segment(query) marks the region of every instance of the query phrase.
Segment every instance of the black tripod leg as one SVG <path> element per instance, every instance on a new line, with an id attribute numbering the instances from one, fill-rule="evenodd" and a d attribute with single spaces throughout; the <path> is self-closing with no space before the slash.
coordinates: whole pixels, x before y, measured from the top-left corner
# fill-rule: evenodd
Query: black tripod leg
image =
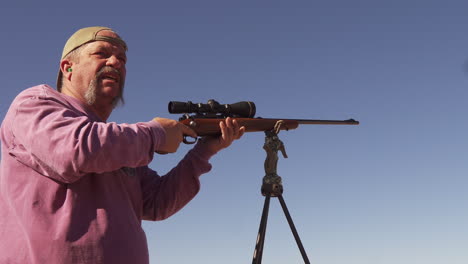
<path id="1" fill-rule="evenodd" d="M 263 252 L 263 247 L 265 238 L 267 223 L 269 209 L 270 197 L 269 195 L 266 195 L 261 219 L 260 224 L 259 231 L 257 237 L 256 245 L 253 258 L 252 264 L 261 264 Z"/>
<path id="2" fill-rule="evenodd" d="M 310 264 L 310 262 L 308 258 L 304 248 L 300 239 L 297 231 L 295 227 L 292 219 L 290 215 L 285 202 L 281 194 L 280 196 L 279 194 L 278 198 L 283 209 L 284 213 L 286 217 L 290 227 L 295 239 L 300 251 L 304 261 L 306 264 Z"/>

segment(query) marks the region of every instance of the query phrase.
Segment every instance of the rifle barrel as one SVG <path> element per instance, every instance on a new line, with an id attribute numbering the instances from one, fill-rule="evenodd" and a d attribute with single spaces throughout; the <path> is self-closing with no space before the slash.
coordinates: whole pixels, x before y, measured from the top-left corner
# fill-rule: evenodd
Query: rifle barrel
<path id="1" fill-rule="evenodd" d="M 357 125 L 360 123 L 354 119 L 342 120 L 325 120 L 303 119 L 290 119 L 268 118 L 235 118 L 240 126 L 244 126 L 247 132 L 256 132 L 272 130 L 277 122 L 281 120 L 284 122 L 280 129 L 285 130 L 296 129 L 300 124 L 321 125 Z M 195 130 L 199 136 L 220 135 L 219 123 L 221 119 L 211 118 L 195 118 L 193 119 L 186 119 L 181 122 Z"/>
<path id="2" fill-rule="evenodd" d="M 335 125 L 359 125 L 359 121 L 353 120 L 355 119 L 339 120 L 322 120 L 304 119 L 292 119 L 298 121 L 299 124 L 316 124 Z"/>

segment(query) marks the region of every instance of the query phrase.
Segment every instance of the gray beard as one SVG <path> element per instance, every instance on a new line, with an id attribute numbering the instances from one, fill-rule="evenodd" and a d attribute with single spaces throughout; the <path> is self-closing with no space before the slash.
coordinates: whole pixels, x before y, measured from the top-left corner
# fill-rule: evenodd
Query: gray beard
<path id="1" fill-rule="evenodd" d="M 97 93 L 97 79 L 93 79 L 90 83 L 86 92 L 84 96 L 86 102 L 89 106 L 94 105 L 95 101 L 96 103 Z"/>
<path id="2" fill-rule="evenodd" d="M 98 85 L 99 76 L 98 76 L 92 80 L 91 81 L 86 92 L 84 96 L 86 102 L 89 106 L 94 105 L 97 99 Z M 122 84 L 120 91 L 120 95 L 114 99 L 112 103 L 113 109 L 115 109 L 119 104 L 120 103 L 124 104 L 123 93 L 123 86 Z"/>

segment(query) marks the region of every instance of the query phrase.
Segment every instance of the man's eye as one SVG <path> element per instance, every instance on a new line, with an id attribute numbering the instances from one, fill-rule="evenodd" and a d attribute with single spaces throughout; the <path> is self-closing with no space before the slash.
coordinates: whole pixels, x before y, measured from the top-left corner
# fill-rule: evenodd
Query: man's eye
<path id="1" fill-rule="evenodd" d="M 106 53 L 104 52 L 96 52 L 93 54 L 101 57 L 105 57 L 106 55 Z"/>

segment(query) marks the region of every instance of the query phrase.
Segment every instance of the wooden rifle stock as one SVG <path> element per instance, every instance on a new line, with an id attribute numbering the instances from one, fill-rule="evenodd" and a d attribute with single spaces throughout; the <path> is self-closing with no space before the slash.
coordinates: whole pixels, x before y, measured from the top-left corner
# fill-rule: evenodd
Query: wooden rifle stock
<path id="1" fill-rule="evenodd" d="M 300 124 L 319 125 L 357 125 L 360 123 L 354 119 L 342 120 L 324 120 L 302 119 L 289 119 L 267 118 L 234 118 L 240 126 L 244 126 L 246 132 L 254 132 L 269 131 L 274 129 L 276 123 L 281 120 L 283 121 L 283 125 L 281 126 L 281 130 L 285 130 L 296 129 Z M 215 118 L 188 118 L 181 121 L 180 122 L 190 127 L 196 132 L 198 136 L 213 136 L 220 135 L 219 122 L 223 119 Z"/>

